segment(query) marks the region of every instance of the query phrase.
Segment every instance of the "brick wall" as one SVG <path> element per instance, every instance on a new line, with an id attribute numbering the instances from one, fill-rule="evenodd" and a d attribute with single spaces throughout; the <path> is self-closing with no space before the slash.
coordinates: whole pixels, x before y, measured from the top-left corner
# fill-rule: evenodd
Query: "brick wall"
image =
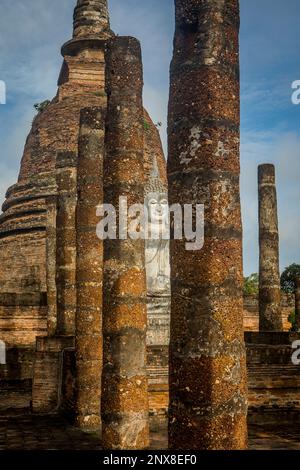
<path id="1" fill-rule="evenodd" d="M 244 327 L 245 331 L 259 331 L 259 310 L 258 295 L 249 295 L 244 297 Z M 289 332 L 291 325 L 288 321 L 289 316 L 295 307 L 295 301 L 293 295 L 286 295 L 282 294 L 282 314 L 284 330 Z"/>
<path id="2" fill-rule="evenodd" d="M 251 333 L 246 333 L 248 374 L 249 382 L 249 397 L 250 415 L 259 411 L 300 411 L 300 366 L 294 366 L 291 359 L 293 351 L 292 346 L 293 341 L 300 339 L 300 335 L 295 333 L 265 333 L 261 334 Z"/>

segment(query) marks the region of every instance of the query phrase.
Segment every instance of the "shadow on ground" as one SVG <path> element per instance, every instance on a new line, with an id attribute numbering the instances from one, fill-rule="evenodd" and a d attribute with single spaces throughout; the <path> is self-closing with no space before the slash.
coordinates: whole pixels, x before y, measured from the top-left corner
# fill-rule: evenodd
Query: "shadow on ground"
<path id="1" fill-rule="evenodd" d="M 84 433 L 71 425 L 60 416 L 34 416 L 30 414 L 11 414 L 8 416 L 0 416 L 0 450 L 101 450 L 100 433 L 88 434 Z M 300 444 L 299 440 L 300 430 L 300 423 L 291 422 L 269 423 L 264 423 L 262 422 L 249 425 L 249 447 L 253 450 L 300 450 Z M 167 449 L 167 425 L 166 421 L 153 421 L 151 423 L 151 450 Z"/>

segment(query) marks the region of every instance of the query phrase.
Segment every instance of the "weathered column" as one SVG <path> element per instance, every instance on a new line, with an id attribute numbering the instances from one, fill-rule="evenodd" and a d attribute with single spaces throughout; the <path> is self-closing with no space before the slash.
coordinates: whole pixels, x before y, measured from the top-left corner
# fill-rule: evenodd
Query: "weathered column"
<path id="1" fill-rule="evenodd" d="M 78 0 L 74 12 L 74 30 L 73 37 L 77 39 L 80 38 L 99 38 L 100 36 L 104 38 L 106 34 L 108 38 L 111 34 L 109 23 L 109 15 L 107 3 L 107 0 Z"/>
<path id="2" fill-rule="evenodd" d="M 57 299 L 56 276 L 56 228 L 57 206 L 57 196 L 51 196 L 47 198 L 46 208 L 47 206 L 47 215 L 46 238 L 46 267 L 47 289 L 48 320 L 47 323 L 48 336 L 55 336 L 57 325 Z"/>
<path id="3" fill-rule="evenodd" d="M 142 449 L 147 447 L 149 438 L 148 415 L 148 394 L 146 364 L 146 331 L 147 325 L 146 302 L 145 247 L 144 240 L 117 240 L 104 241 L 104 285 L 103 320 L 104 354 L 102 401 L 103 442 L 104 448 L 115 449 Z M 136 39 L 127 37 L 118 37 L 109 44 L 106 60 L 107 70 L 106 74 L 108 99 L 108 106 L 106 142 L 106 156 L 104 166 L 104 202 L 114 206 L 119 214 L 119 196 L 127 197 L 128 207 L 133 204 L 144 204 L 143 137 L 143 118 L 142 95 L 143 80 L 140 44 Z"/>
<path id="4" fill-rule="evenodd" d="M 59 152 L 57 156 L 56 169 L 57 167 L 57 183 L 58 199 L 56 225 L 57 229 L 56 248 L 56 274 L 57 296 L 57 329 L 56 334 L 59 336 L 75 335 L 76 290 L 75 286 L 76 274 L 76 236 L 75 223 L 76 201 L 77 187 L 76 189 L 77 155 L 73 152 Z"/>
<path id="5" fill-rule="evenodd" d="M 169 204 L 205 204 L 205 242 L 202 250 L 186 251 L 186 240 L 171 240 L 171 272 L 172 294 L 170 360 L 170 397 L 169 444 L 172 449 L 243 449 L 247 446 L 247 395 L 245 353 L 243 329 L 242 266 L 242 235 L 239 184 L 240 169 L 239 140 L 240 117 L 239 96 L 239 0 L 176 0 L 176 27 L 173 60 L 171 66 L 171 83 L 169 109 L 169 157 L 168 162 Z"/>
<path id="6" fill-rule="evenodd" d="M 297 277 L 295 281 L 295 309 L 296 321 L 296 325 L 297 331 L 299 331 L 300 333 L 300 277 Z"/>
<path id="7" fill-rule="evenodd" d="M 273 164 L 259 165 L 258 172 L 259 198 L 259 236 L 260 254 L 259 277 L 259 307 L 260 331 L 283 331 L 283 326 L 281 312 L 280 270 L 279 265 L 279 242 L 276 187 L 275 178 L 275 168 Z"/>
<path id="8" fill-rule="evenodd" d="M 105 120 L 104 111 L 100 108 L 86 108 L 81 111 L 77 183 L 78 198 L 76 219 L 77 249 L 76 281 L 77 291 L 76 332 L 76 399 L 76 417 L 77 425 L 86 430 L 91 430 L 99 428 L 101 424 L 100 410 L 102 359 L 102 291 L 103 257 L 103 242 L 96 236 L 97 218 L 96 211 L 98 206 L 103 200 L 103 166 L 104 144 L 104 130 Z"/>

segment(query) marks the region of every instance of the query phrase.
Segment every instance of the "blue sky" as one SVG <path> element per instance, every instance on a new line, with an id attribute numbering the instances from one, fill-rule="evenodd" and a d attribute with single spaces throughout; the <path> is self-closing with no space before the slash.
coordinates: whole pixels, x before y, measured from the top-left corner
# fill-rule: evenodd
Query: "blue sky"
<path id="1" fill-rule="evenodd" d="M 244 262 L 246 275 L 258 270 L 257 187 L 257 167 L 259 163 L 272 162 L 276 164 L 277 172 L 281 244 L 281 268 L 293 262 L 300 262 L 299 246 L 300 230 L 300 107 L 291 104 L 291 83 L 295 80 L 300 80 L 299 35 L 300 0 L 241 0 L 241 98 L 242 105 L 241 152 L 242 174 L 241 183 L 244 229 Z M 33 104 L 53 97 L 56 91 L 56 83 L 61 63 L 60 46 L 72 36 L 72 11 L 76 0 L 0 0 L 1 11 L 0 24 L 0 80 L 5 80 L 7 87 L 7 105 L 0 105 L 0 140 L 1 144 L 0 171 L 0 197 L 2 201 L 7 187 L 16 181 L 24 143 L 34 115 Z M 110 0 L 111 23 L 116 33 L 136 36 L 141 40 L 143 49 L 145 80 L 144 102 L 154 121 L 163 123 L 162 138 L 165 144 L 166 115 L 168 96 L 169 64 L 171 59 L 174 24 L 174 0 Z"/>

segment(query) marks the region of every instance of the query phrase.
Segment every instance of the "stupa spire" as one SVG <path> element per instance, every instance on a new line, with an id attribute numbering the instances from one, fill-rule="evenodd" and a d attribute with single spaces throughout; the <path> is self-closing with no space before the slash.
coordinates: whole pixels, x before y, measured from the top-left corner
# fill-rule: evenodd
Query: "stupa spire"
<path id="1" fill-rule="evenodd" d="M 109 20 L 108 4 L 107 0 L 78 0 L 74 12 L 74 20 L 73 37 L 74 39 L 89 38 L 105 38 L 111 35 Z"/>

